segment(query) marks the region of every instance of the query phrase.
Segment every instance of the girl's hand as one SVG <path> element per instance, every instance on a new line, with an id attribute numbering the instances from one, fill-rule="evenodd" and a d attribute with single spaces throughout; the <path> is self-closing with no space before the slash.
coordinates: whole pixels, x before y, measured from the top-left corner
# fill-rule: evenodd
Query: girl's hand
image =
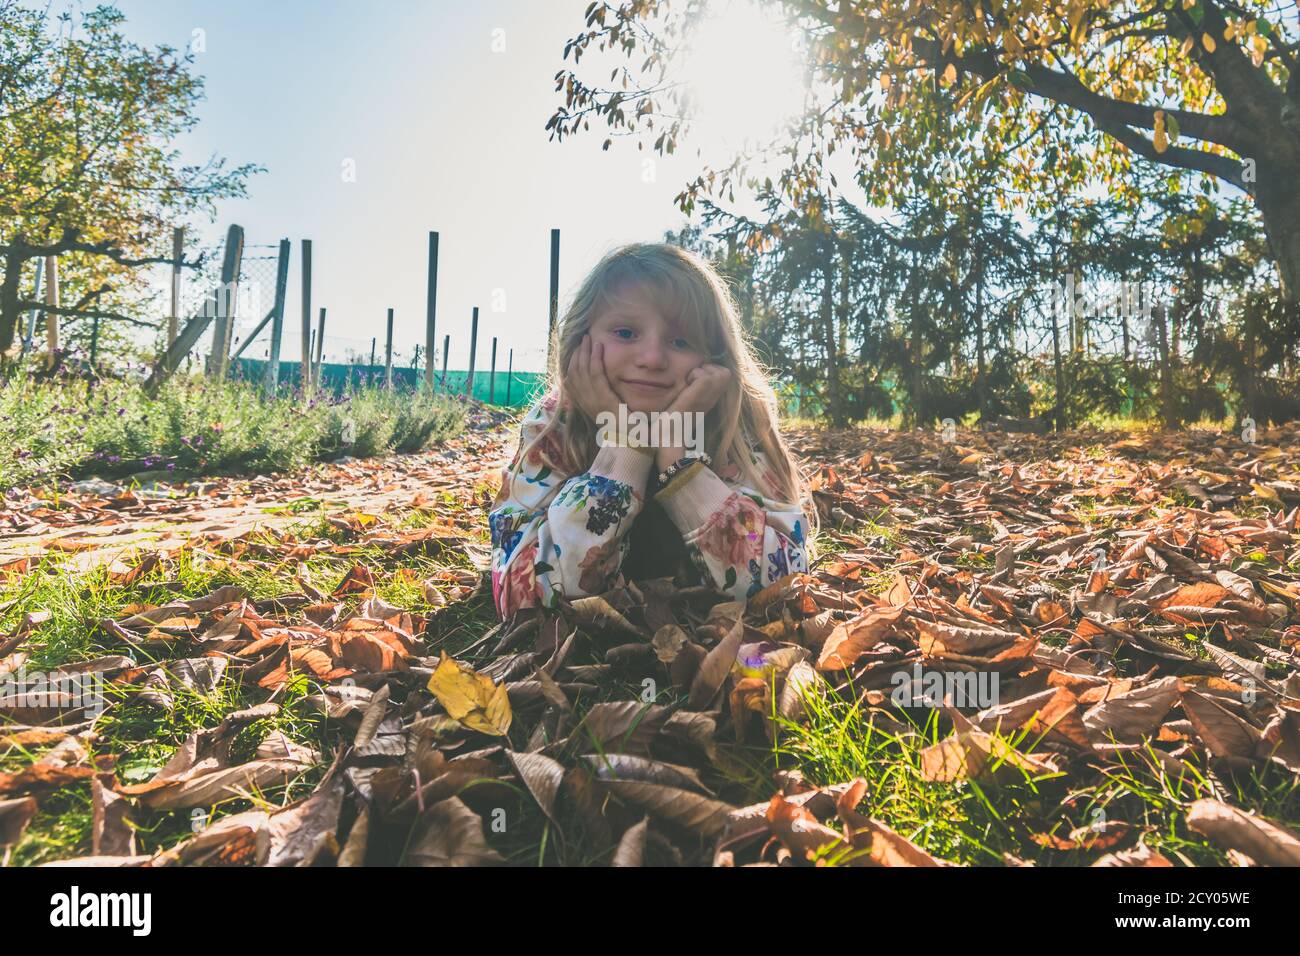
<path id="1" fill-rule="evenodd" d="M 621 401 L 610 384 L 603 363 L 603 343 L 594 344 L 588 332 L 570 359 L 566 384 L 570 392 L 569 400 L 574 403 L 593 421 L 598 421 L 601 412 L 609 412 L 616 416 Z"/>
<path id="2" fill-rule="evenodd" d="M 686 384 L 670 404 L 670 408 L 679 412 L 694 413 L 707 413 L 715 406 L 730 384 L 732 375 L 729 369 L 721 365 L 706 363 L 692 370 L 686 377 Z"/>

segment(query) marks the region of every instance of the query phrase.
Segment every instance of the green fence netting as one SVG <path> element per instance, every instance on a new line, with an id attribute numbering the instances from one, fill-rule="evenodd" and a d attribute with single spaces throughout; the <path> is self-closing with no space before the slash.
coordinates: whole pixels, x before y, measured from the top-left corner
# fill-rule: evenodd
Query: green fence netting
<path id="1" fill-rule="evenodd" d="M 527 407 L 544 389 L 544 373 L 514 371 L 509 374 L 499 371 L 493 377 L 486 372 L 475 370 L 472 396 L 486 403 L 513 408 Z M 382 384 L 384 380 L 384 368 L 380 366 L 334 363 L 324 363 L 321 368 L 321 388 L 338 396 L 351 389 Z M 240 358 L 231 363 L 230 377 L 258 382 L 262 381 L 267 363 L 263 360 Z M 438 390 L 456 394 L 464 394 L 468 370 L 449 370 L 444 375 L 440 370 L 436 379 Z M 423 369 L 393 368 L 394 388 L 410 391 L 423 385 Z M 301 385 L 301 363 L 281 361 L 279 372 L 280 388 L 295 389 Z"/>
<path id="2" fill-rule="evenodd" d="M 508 381 L 506 372 L 497 372 L 494 381 L 488 373 L 475 370 L 473 396 L 486 403 L 508 408 L 527 408 L 539 397 L 545 386 L 545 375 L 539 372 L 511 372 Z M 383 384 L 384 367 L 354 364 L 324 363 L 321 372 L 321 388 L 336 395 L 370 384 Z M 823 411 L 811 392 L 792 383 L 774 382 L 782 414 L 816 417 Z M 261 382 L 266 365 L 265 360 L 240 357 L 231 363 L 231 377 Z M 439 370 L 437 381 L 439 390 L 459 395 L 464 393 L 468 370 L 449 370 L 444 374 Z M 423 369 L 393 368 L 394 386 L 405 391 L 423 386 Z M 279 379 L 281 389 L 297 389 L 300 384 L 300 363 L 292 361 L 281 361 Z"/>

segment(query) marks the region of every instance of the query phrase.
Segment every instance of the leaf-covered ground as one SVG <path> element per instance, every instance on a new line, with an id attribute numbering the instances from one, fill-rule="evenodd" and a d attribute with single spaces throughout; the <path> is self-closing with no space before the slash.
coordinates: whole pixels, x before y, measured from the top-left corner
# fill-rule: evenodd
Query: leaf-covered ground
<path id="1" fill-rule="evenodd" d="M 9 866 L 92 859 L 107 865 L 235 864 L 800 865 L 1191 865 L 1300 863 L 1300 686 L 1295 609 L 1300 599 L 1300 431 L 1289 425 L 1244 442 L 1219 432 L 1022 434 L 796 431 L 793 442 L 815 476 L 821 555 L 810 574 L 790 575 L 741 606 L 707 590 L 645 580 L 498 627 L 491 607 L 485 513 L 516 432 L 475 412 L 467 432 L 436 451 L 244 482 L 224 479 L 183 500 L 112 493 L 7 501 L 0 663 L 0 853 Z"/>

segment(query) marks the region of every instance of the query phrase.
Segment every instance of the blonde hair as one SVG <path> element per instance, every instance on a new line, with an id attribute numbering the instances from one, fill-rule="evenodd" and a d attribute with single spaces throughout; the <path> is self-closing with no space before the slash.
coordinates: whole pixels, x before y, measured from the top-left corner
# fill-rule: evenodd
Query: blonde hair
<path id="1" fill-rule="evenodd" d="M 777 427 L 778 403 L 767 372 L 754 357 L 730 290 L 712 266 L 696 254 L 669 243 L 639 243 L 623 246 L 606 255 L 585 279 L 552 335 L 545 401 L 554 400 L 565 413 L 560 445 L 569 464 L 588 468 L 597 453 L 596 424 L 573 402 L 566 403 L 569 360 L 596 318 L 618 288 L 634 283 L 648 290 L 665 319 L 676 320 L 700 334 L 710 362 L 727 367 L 732 374 L 728 389 L 704 420 L 705 449 L 718 469 L 728 462 L 736 463 L 747 485 L 802 508 L 812 524 L 805 532 L 805 549 L 811 561 L 818 516 L 807 481 Z M 751 443 L 764 454 L 777 485 L 773 488 L 750 456 Z M 560 425 L 559 413 L 521 452 L 526 455 Z"/>

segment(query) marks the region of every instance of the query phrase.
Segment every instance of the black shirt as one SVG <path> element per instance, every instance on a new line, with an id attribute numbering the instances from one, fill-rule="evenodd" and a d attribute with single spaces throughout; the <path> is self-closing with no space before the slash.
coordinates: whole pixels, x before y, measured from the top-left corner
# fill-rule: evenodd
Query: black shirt
<path id="1" fill-rule="evenodd" d="M 698 575 L 680 532 L 652 493 L 641 512 L 637 515 L 629 532 L 629 553 L 622 567 L 623 576 L 629 581 L 683 575 L 680 584 L 699 583 Z"/>

